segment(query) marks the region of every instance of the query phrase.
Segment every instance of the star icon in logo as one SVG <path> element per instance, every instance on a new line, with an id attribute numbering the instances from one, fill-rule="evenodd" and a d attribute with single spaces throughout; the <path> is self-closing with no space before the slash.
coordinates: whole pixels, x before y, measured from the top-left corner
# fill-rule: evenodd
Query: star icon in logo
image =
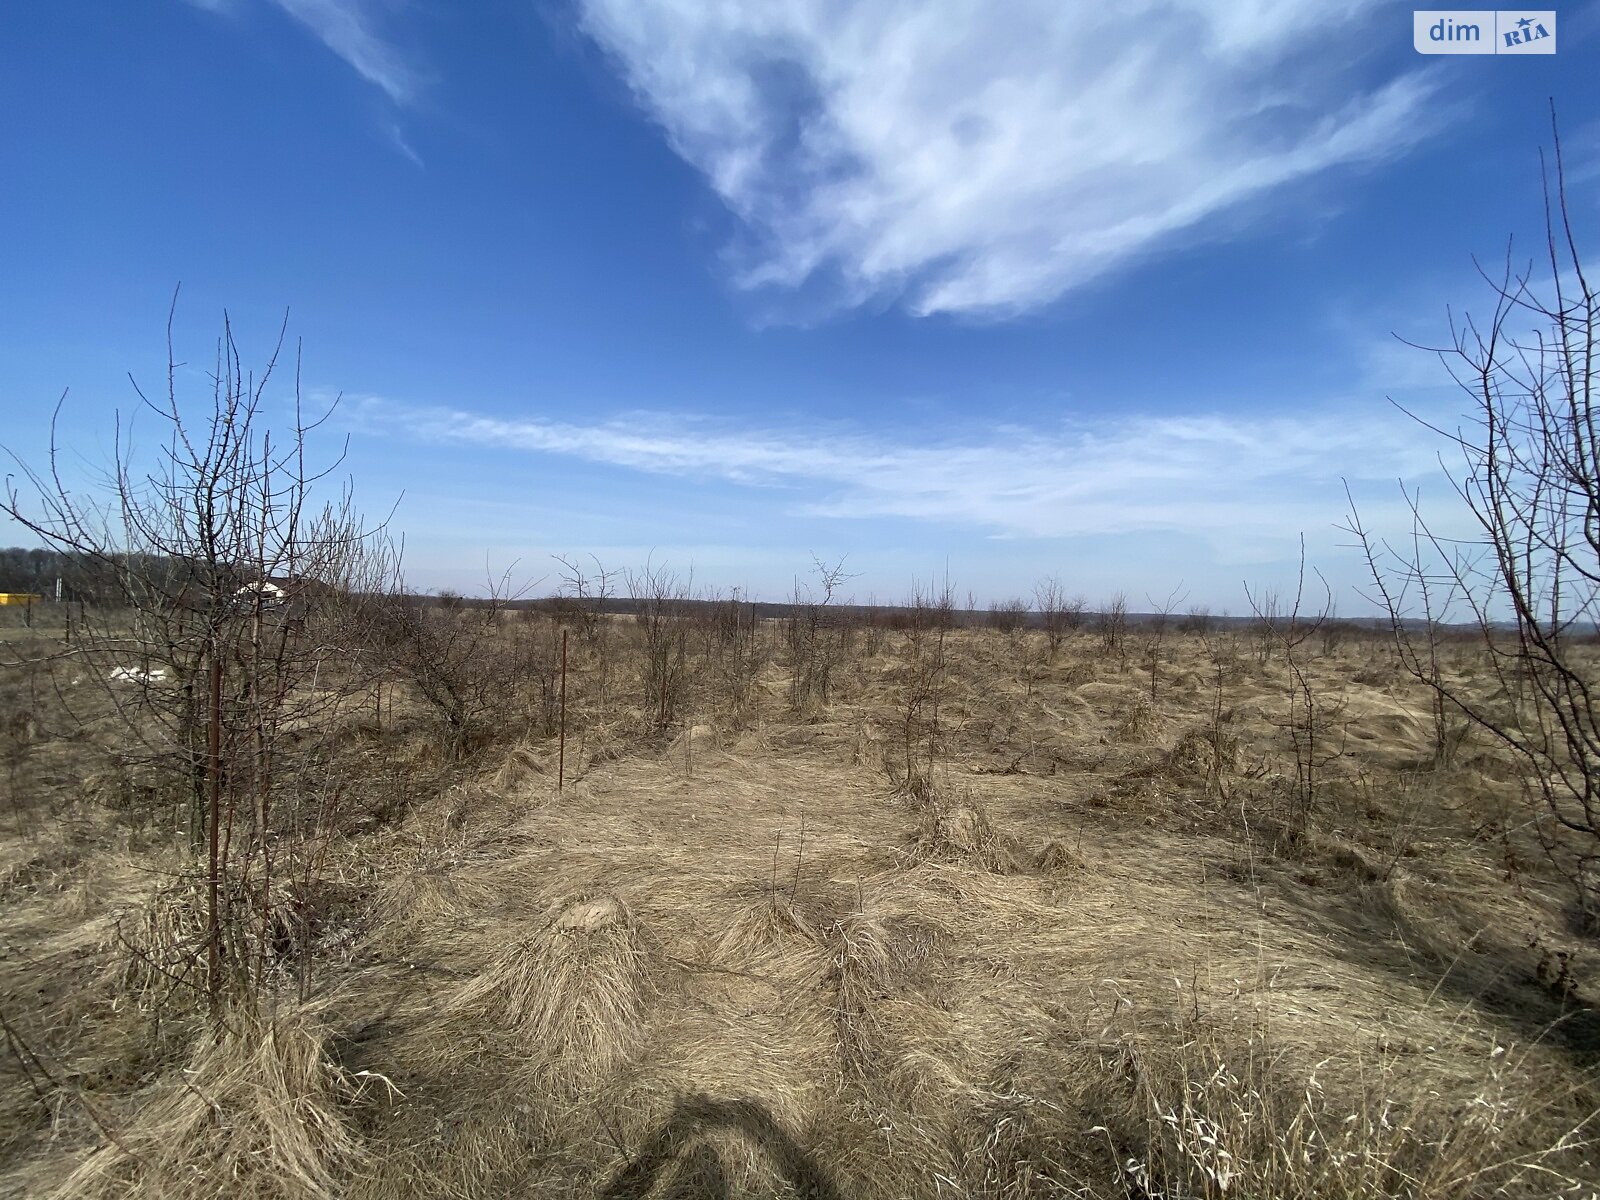
<path id="1" fill-rule="evenodd" d="M 1526 32 L 1527 27 L 1533 23 L 1531 19 L 1523 16 L 1517 23 Z"/>

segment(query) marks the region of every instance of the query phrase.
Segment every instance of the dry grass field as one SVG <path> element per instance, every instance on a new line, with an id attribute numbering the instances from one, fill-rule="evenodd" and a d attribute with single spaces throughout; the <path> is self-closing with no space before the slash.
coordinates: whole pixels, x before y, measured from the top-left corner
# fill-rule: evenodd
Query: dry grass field
<path id="1" fill-rule="evenodd" d="M 1299 646 L 1312 703 L 1293 688 L 1281 647 L 1244 626 L 1101 635 L 1092 618 L 1052 655 L 1040 631 L 831 626 L 801 646 L 781 622 L 687 637 L 668 676 L 652 672 L 650 627 L 627 616 L 572 627 L 564 780 L 548 684 L 561 632 L 553 617 L 504 614 L 499 636 L 546 673 L 500 679 L 468 737 L 453 738 L 408 679 L 394 674 L 294 735 L 321 739 L 339 803 L 301 874 L 280 884 L 263 994 L 214 1023 L 194 979 L 203 964 L 200 891 L 178 810 L 160 781 L 127 764 L 112 715 L 64 718 L 73 680 L 110 662 L 40 663 L 55 635 L 14 638 L 4 675 L 0 821 L 0 1196 L 453 1197 L 1595 1197 L 1599 1192 L 1600 957 L 1529 825 L 1516 765 L 1478 733 L 1434 726 L 1428 699 L 1379 635 L 1343 629 Z M 1464 686 L 1491 686 L 1471 642 L 1448 647 L 1444 667 Z"/>

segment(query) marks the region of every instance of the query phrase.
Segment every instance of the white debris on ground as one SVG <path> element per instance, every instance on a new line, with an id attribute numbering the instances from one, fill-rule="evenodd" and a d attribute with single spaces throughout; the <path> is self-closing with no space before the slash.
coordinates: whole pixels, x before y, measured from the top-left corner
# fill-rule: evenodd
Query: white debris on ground
<path id="1" fill-rule="evenodd" d="M 163 667 L 147 671 L 139 668 L 129 667 L 116 667 L 110 672 L 109 679 L 114 682 L 130 682 L 146 685 L 165 682 L 167 673 Z"/>

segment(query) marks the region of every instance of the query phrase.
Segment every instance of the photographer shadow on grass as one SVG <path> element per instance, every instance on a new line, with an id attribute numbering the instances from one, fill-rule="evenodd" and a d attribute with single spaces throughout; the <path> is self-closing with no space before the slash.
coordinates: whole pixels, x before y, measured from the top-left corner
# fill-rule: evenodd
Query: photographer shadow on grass
<path id="1" fill-rule="evenodd" d="M 700 1136 L 716 1130 L 734 1130 L 763 1151 L 776 1176 L 787 1182 L 798 1196 L 816 1200 L 840 1200 L 840 1194 L 810 1156 L 800 1148 L 761 1105 L 749 1100 L 718 1100 L 701 1095 L 681 1099 L 667 1120 L 600 1195 L 606 1200 L 638 1200 L 652 1193 L 662 1173 L 671 1172 L 659 1195 L 719 1200 L 732 1194 L 719 1153 Z"/>

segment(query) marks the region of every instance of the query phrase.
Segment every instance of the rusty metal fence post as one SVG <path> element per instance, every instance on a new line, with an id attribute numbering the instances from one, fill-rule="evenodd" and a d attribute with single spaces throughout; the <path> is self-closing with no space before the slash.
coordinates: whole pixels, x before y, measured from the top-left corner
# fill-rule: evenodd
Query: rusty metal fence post
<path id="1" fill-rule="evenodd" d="M 566 695 L 568 631 L 563 628 L 562 635 L 561 678 L 560 687 L 560 721 L 558 763 L 558 793 L 564 789 L 564 767 L 567 717 Z"/>

